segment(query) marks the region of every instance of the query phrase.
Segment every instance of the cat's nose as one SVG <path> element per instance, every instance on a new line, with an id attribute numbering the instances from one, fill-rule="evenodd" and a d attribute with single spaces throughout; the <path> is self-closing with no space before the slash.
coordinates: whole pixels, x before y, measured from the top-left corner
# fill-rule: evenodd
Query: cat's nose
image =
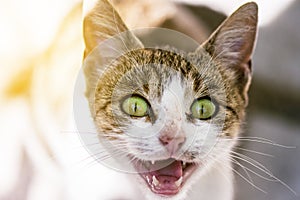
<path id="1" fill-rule="evenodd" d="M 184 143 L 186 139 L 184 134 L 182 133 L 178 133 L 175 135 L 173 135 L 169 133 L 164 133 L 160 135 L 159 139 L 160 141 L 165 147 L 170 154 L 170 155 L 174 155 L 179 149 L 183 143 Z"/>

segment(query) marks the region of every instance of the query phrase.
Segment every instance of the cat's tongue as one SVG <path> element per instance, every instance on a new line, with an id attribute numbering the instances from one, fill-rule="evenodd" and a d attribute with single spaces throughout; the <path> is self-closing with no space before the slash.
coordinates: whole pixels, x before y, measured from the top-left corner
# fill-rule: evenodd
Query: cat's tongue
<path id="1" fill-rule="evenodd" d="M 182 182 L 183 169 L 182 168 L 181 161 L 176 161 L 177 160 L 174 161 L 168 165 L 160 169 L 153 171 L 150 173 L 151 177 L 150 177 L 148 182 L 153 192 L 164 195 L 174 195 L 178 193 Z"/>

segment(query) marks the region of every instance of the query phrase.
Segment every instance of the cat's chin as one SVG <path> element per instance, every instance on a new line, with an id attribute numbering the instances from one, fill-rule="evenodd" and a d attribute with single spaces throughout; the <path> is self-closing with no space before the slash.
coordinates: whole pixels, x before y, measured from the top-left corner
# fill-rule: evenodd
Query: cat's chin
<path id="1" fill-rule="evenodd" d="M 192 174 L 200 165 L 195 163 L 189 162 L 185 162 L 180 160 L 170 159 L 154 161 L 149 161 L 135 160 L 134 165 L 135 168 L 139 174 L 145 182 L 145 183 L 152 192 L 158 195 L 166 197 L 170 197 L 178 194 L 181 190 L 184 185 L 188 180 Z"/>

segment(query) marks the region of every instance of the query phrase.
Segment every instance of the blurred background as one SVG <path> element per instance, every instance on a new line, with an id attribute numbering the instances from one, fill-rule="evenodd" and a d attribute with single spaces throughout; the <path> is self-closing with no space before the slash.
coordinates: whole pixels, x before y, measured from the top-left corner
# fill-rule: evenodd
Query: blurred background
<path id="1" fill-rule="evenodd" d="M 94 161 L 81 144 L 73 119 L 73 91 L 77 74 L 81 66 L 83 47 L 81 26 L 84 2 L 77 0 L 32 0 L 24 1 L 13 0 L 9 1 L 1 1 L 0 14 L 1 31 L 0 38 L 0 200 L 75 200 L 79 199 L 100 200 L 110 199 L 110 194 L 118 190 L 115 186 L 109 190 L 100 190 L 103 185 L 113 181 L 116 175 Z M 256 173 L 249 173 L 253 180 L 249 179 L 243 168 L 236 166 L 238 172 L 248 179 L 249 183 L 238 175 L 236 177 L 236 199 L 258 200 L 287 200 L 298 199 L 288 187 L 292 188 L 295 192 L 300 193 L 300 42 L 300 0 L 275 0 L 271 2 L 256 0 L 260 8 L 259 13 L 260 19 L 258 40 L 253 59 L 254 77 L 250 93 L 250 102 L 244 136 L 252 137 L 252 141 L 241 141 L 239 152 L 256 160 L 255 165 L 261 168 L 259 162 L 283 182 L 264 180 L 271 177 L 255 167 L 245 163 L 241 163 Z M 174 1 L 144 0 L 113 0 L 114 4 L 130 28 L 153 26 L 170 28 L 184 33 L 201 43 L 224 19 L 229 14 L 246 1 L 225 2 L 220 0 L 178 0 Z M 119 188 L 122 193 L 130 196 L 131 191 Z M 250 184 L 255 185 L 266 192 L 261 191 Z M 150 32 L 140 37 L 149 37 Z M 259 137 L 262 142 L 258 142 L 255 137 Z"/>

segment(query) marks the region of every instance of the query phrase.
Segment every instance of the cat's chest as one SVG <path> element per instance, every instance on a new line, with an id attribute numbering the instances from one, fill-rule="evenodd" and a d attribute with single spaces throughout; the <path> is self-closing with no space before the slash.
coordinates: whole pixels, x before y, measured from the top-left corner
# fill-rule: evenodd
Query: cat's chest
<path id="1" fill-rule="evenodd" d="M 118 172 L 114 169 L 108 168 L 98 163 L 94 165 L 85 169 L 73 170 L 69 177 L 71 177 L 68 180 L 70 188 L 70 195 L 69 199 L 76 200 L 88 199 L 91 200 L 139 200 L 144 199 L 136 185 L 135 177 L 132 175 Z"/>

